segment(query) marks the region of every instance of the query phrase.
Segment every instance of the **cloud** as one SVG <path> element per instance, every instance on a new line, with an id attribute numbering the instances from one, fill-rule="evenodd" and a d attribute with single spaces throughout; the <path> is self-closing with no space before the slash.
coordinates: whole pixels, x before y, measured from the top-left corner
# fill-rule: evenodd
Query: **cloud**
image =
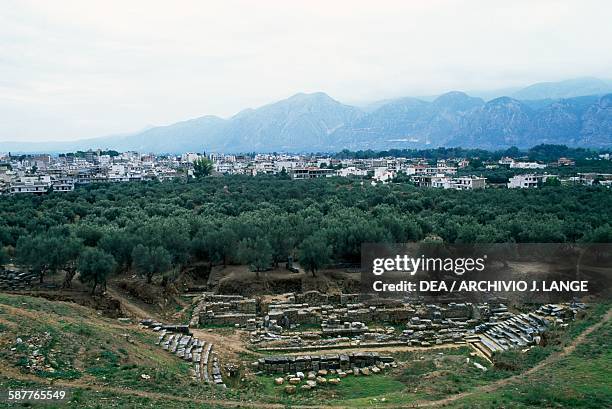
<path id="1" fill-rule="evenodd" d="M 207 114 L 229 116 L 246 107 L 259 105 L 302 91 L 324 91 L 341 101 L 352 102 L 408 95 L 428 95 L 452 89 L 486 89 L 525 85 L 532 82 L 588 75 L 612 77 L 612 56 L 608 51 L 612 28 L 607 20 L 612 7 L 607 1 L 440 1 L 325 1 L 293 2 L 270 0 L 261 2 L 243 1 L 87 1 L 10 1 L 0 12 L 0 140 L 36 140 L 71 139 L 137 130 L 148 124 L 162 124 Z"/>

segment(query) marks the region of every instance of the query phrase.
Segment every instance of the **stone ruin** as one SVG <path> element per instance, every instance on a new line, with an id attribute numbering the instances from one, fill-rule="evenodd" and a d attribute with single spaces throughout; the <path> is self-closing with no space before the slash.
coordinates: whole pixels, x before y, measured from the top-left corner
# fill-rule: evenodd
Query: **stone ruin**
<path id="1" fill-rule="evenodd" d="M 156 345 L 184 360 L 193 364 L 192 369 L 192 376 L 194 380 L 201 381 L 214 384 L 224 388 L 226 387 L 223 381 L 218 358 L 212 355 L 213 344 L 197 338 L 193 336 L 187 325 L 166 325 L 150 319 L 139 322 L 145 327 L 159 333 L 158 339 Z"/>
<path id="2" fill-rule="evenodd" d="M 277 386 L 285 384 L 285 393 L 294 394 L 298 386 L 305 391 L 324 384 L 336 385 L 346 376 L 369 376 L 397 366 L 392 356 L 382 356 L 375 352 L 350 352 L 321 354 L 322 350 L 338 348 L 370 348 L 395 346 L 468 345 L 490 359 L 494 353 L 516 348 L 527 348 L 540 342 L 541 334 L 552 325 L 567 325 L 566 321 L 574 318 L 580 309 L 586 308 L 585 304 L 547 304 L 532 312 L 513 313 L 499 300 L 480 304 L 464 303 L 430 304 L 381 300 L 359 300 L 355 294 L 326 295 L 315 291 L 302 294 L 289 294 L 257 298 L 205 293 L 195 299 L 193 314 L 190 325 L 228 325 L 249 330 L 252 345 L 258 344 L 258 351 L 295 351 L 297 355 L 277 355 L 263 357 L 252 363 L 252 369 L 259 374 L 285 374 L 273 380 Z M 158 346 L 193 364 L 193 379 L 225 387 L 221 364 L 213 349 L 213 345 L 193 336 L 187 325 L 167 325 L 145 319 L 142 324 L 159 333 Z M 368 328 L 368 323 L 390 323 L 404 325 L 404 330 L 393 326 Z M 295 331 L 303 324 L 320 325 L 320 330 Z M 227 374 L 238 371 L 225 369 Z"/>
<path id="3" fill-rule="evenodd" d="M 373 352 L 354 352 L 356 353 L 342 354 L 312 355 L 288 356 L 271 356 L 259 359 L 252 364 L 253 368 L 259 371 L 270 374 L 277 373 L 290 373 L 325 370 L 341 370 L 345 371 L 360 368 L 394 363 L 394 359 L 389 356 L 381 356 L 377 353 Z"/>
<path id="4" fill-rule="evenodd" d="M 248 320 L 256 317 L 257 305 L 256 300 L 232 295 L 217 295 L 209 293 L 205 293 L 198 298 L 198 302 L 195 308 L 190 325 L 194 326 L 199 325 L 234 325 L 245 326 Z"/>
<path id="5" fill-rule="evenodd" d="M 259 369 L 259 373 L 278 374 L 285 372 L 286 376 L 274 378 L 274 383 L 279 386 L 288 383 L 284 388 L 285 393 L 294 394 L 299 384 L 301 390 L 310 390 L 320 385 L 338 385 L 342 379 L 350 375 L 357 376 L 367 376 L 380 373 L 390 368 L 398 368 L 392 357 L 386 357 L 373 353 L 352 353 L 349 354 L 311 355 L 299 356 L 277 356 L 262 358 L 252 364 L 254 368 Z"/>
<path id="6" fill-rule="evenodd" d="M 30 288 L 32 284 L 32 281 L 38 280 L 38 276 L 36 273 L 27 271 L 19 271 L 12 269 L 0 269 L 0 289 L 5 290 L 26 290 Z"/>
<path id="7" fill-rule="evenodd" d="M 364 323 L 358 322 L 342 322 L 333 316 L 328 319 L 324 320 L 321 324 L 321 330 L 323 335 L 330 336 L 347 336 L 363 334 L 368 332 L 368 327 Z"/>
<path id="8" fill-rule="evenodd" d="M 375 299 L 359 301 L 357 296 L 353 294 L 331 296 L 315 292 L 302 294 L 289 294 L 279 301 L 273 301 L 261 307 L 263 319 L 252 318 L 247 321 L 246 329 L 251 331 L 252 342 L 259 343 L 261 348 L 278 349 L 292 350 L 301 348 L 308 349 L 337 345 L 356 346 L 408 345 L 423 346 L 452 343 L 465 343 L 465 336 L 469 330 L 488 316 L 489 312 L 488 306 L 465 303 L 451 303 L 444 305 L 415 303 Z M 320 330 L 295 333 L 290 332 L 300 325 L 320 325 Z M 367 323 L 382 324 L 406 325 L 406 330 L 398 334 L 395 327 L 369 327 Z M 331 301 L 337 302 L 341 304 L 325 304 Z M 280 345 L 284 339 L 285 346 Z"/>
<path id="9" fill-rule="evenodd" d="M 576 304 L 549 305 L 530 313 L 512 314 L 501 300 L 493 300 L 486 303 L 466 303 L 426 304 L 418 302 L 381 299 L 361 299 L 358 294 L 325 294 L 314 290 L 299 294 L 292 293 L 258 298 L 204 293 L 196 302 L 192 324 L 206 324 L 229 325 L 245 329 L 250 332 L 250 343 L 257 344 L 260 351 L 310 351 L 336 348 L 396 346 L 468 345 L 490 357 L 495 352 L 537 344 L 543 331 L 561 316 L 566 317 L 575 315 Z M 306 326 L 308 331 L 300 331 L 300 326 Z M 380 324 L 396 326 L 381 328 Z M 310 327 L 319 326 L 318 330 Z"/>
<path id="10" fill-rule="evenodd" d="M 517 348 L 524 348 L 540 343 L 542 334 L 547 330 L 550 325 L 567 325 L 564 320 L 573 320 L 579 310 L 585 309 L 587 305 L 580 303 L 571 304 L 549 304 L 542 306 L 534 312 L 515 314 L 501 308 L 496 311 L 493 319 L 476 326 L 472 335 L 466 336 L 466 341 L 476 349 L 490 357 L 495 353 Z"/>
<path id="11" fill-rule="evenodd" d="M 205 293 L 197 298 L 193 317 L 190 325 L 221 325 L 247 327 L 251 329 L 271 326 L 279 331 L 297 325 L 320 325 L 325 321 L 330 323 L 335 320 L 352 323 L 382 322 L 399 323 L 404 322 L 413 315 L 414 311 L 403 303 L 384 300 L 365 303 L 361 302 L 359 294 L 326 294 L 316 291 L 311 291 L 301 294 L 286 294 L 270 301 L 266 301 L 235 295 L 218 295 L 210 293 Z M 360 325 L 350 325 L 353 330 L 359 331 Z M 333 325 L 328 328 L 341 328 Z"/>

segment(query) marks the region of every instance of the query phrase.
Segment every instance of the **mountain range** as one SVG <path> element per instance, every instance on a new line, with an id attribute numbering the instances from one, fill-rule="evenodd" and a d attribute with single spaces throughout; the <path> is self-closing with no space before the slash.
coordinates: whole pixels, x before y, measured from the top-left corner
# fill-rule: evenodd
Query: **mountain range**
<path id="1" fill-rule="evenodd" d="M 137 133 L 67 142 L 32 143 L 16 142 L 0 142 L 0 151 L 25 152 L 57 152 L 100 148 L 162 153 L 214 151 L 229 152 L 315 152 L 365 149 L 412 148 L 446 146 L 475 147 L 489 149 L 498 149 L 513 146 L 525 148 L 544 143 L 607 148 L 612 147 L 612 84 L 592 77 L 552 83 L 539 83 L 487 101 L 455 90 L 429 100 L 408 97 L 390 100 L 371 105 L 369 109 L 346 105 L 321 92 L 308 94 L 301 93 L 280 101 L 254 109 L 247 109 L 227 119 L 214 116 L 205 116 L 165 126 L 153 127 Z"/>

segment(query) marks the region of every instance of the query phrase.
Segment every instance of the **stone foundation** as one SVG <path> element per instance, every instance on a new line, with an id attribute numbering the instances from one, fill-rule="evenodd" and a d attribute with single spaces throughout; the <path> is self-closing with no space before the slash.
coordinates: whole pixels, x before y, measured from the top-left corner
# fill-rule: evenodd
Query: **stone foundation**
<path id="1" fill-rule="evenodd" d="M 379 364 L 390 363 L 394 361 L 393 357 L 385 356 L 381 356 L 377 353 L 373 352 L 356 352 L 358 353 L 342 354 L 310 355 L 292 356 L 273 356 L 260 359 L 253 363 L 253 367 L 258 370 L 267 373 L 292 373 L 308 371 L 331 370 L 347 370 L 355 368 L 363 368 Z"/>

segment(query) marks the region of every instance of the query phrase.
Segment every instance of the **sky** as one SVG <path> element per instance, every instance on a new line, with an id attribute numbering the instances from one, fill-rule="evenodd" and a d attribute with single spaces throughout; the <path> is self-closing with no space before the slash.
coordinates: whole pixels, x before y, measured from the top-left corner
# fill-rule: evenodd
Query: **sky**
<path id="1" fill-rule="evenodd" d="M 349 0 L 171 1 L 3 0 L 0 9 L 0 141 L 33 141 L 70 140 L 129 132 L 210 114 L 228 117 L 248 107 L 255 107 L 303 92 L 323 91 L 343 103 L 359 103 L 403 96 L 431 95 L 452 90 L 489 90 L 585 76 L 612 78 L 612 1 L 483 0 L 373 1 Z"/>

